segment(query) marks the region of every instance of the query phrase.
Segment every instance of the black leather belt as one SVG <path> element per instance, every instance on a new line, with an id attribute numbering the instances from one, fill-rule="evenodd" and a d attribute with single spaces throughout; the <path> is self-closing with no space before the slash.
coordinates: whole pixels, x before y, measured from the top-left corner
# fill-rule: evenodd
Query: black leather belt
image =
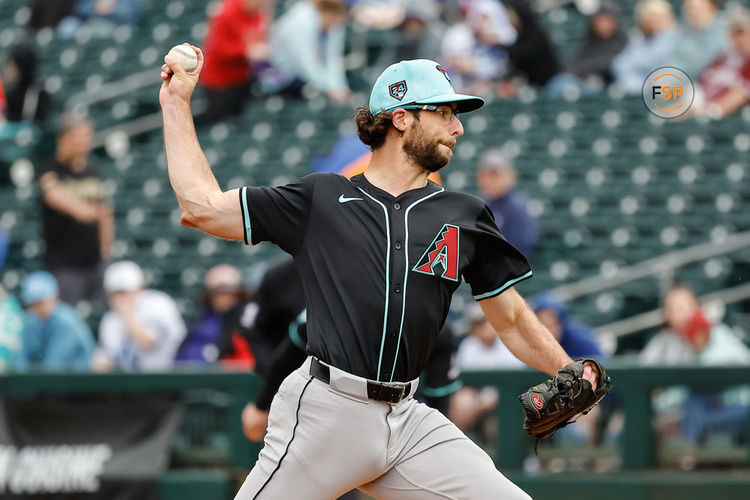
<path id="1" fill-rule="evenodd" d="M 411 389 L 411 383 L 392 383 L 376 382 L 367 380 L 367 390 L 368 398 L 373 400 L 387 402 L 393 404 L 398 403 L 410 395 Z M 330 383 L 330 368 L 313 357 L 311 361 L 310 372 L 311 376 L 328 384 Z"/>

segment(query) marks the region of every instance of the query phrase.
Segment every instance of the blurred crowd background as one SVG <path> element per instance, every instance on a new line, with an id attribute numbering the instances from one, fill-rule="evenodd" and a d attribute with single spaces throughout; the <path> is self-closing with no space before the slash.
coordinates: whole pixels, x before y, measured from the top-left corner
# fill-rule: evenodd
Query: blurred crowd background
<path id="1" fill-rule="evenodd" d="M 750 213 L 747 209 L 750 171 L 750 13 L 747 3 L 716 0 L 444 0 L 382 1 L 330 0 L 0 0 L 0 371 L 90 371 L 253 370 L 266 377 L 273 351 L 286 341 L 305 304 L 285 256 L 269 245 L 249 246 L 219 240 L 179 225 L 179 209 L 168 184 L 157 97 L 161 59 L 171 46 L 187 41 L 204 48 L 206 62 L 193 103 L 199 139 L 223 187 L 287 183 L 314 170 L 354 175 L 365 168 L 370 154 L 354 135 L 353 107 L 366 103 L 371 82 L 388 65 L 401 59 L 430 58 L 445 66 L 457 91 L 484 95 L 489 105 L 462 120 L 466 131 L 449 166 L 436 179 L 447 187 L 484 197 L 506 237 L 529 257 L 536 277 L 518 287 L 571 357 L 594 356 L 617 365 L 750 366 Z M 487 446 L 499 431 L 491 418 L 499 396 L 493 388 L 462 387 L 458 371 L 523 368 L 499 340 L 466 289 L 461 288 L 449 316 L 445 386 L 425 387 L 459 426 Z M 720 449 L 747 446 L 749 391 L 739 386 L 716 394 L 671 387 L 653 393 L 654 423 L 663 438 L 679 443 L 678 464 L 695 468 L 697 451 L 717 442 Z M 690 111 L 669 122 L 650 114 L 640 97 L 646 76 L 663 65 L 685 70 L 697 89 Z M 598 410 L 560 434 L 560 442 L 603 444 L 616 442 L 623 426 L 615 393 Z"/>

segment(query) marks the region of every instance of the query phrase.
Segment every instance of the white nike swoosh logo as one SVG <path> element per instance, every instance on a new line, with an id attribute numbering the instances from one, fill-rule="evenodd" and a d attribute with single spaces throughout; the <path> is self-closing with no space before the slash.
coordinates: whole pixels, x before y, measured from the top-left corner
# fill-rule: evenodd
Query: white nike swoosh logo
<path id="1" fill-rule="evenodd" d="M 349 198 L 345 197 L 343 194 L 338 198 L 339 203 L 345 203 L 351 201 L 364 200 L 361 198 Z"/>

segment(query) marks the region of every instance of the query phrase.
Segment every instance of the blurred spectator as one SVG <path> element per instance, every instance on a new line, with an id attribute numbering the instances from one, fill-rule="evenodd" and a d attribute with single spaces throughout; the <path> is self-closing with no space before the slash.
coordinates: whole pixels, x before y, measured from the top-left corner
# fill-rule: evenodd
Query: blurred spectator
<path id="1" fill-rule="evenodd" d="M 72 15 L 75 6 L 80 0 L 33 0 L 31 4 L 31 15 L 28 26 L 30 29 L 35 31 L 47 27 L 52 28 L 56 28 L 60 21 L 66 17 Z"/>
<path id="2" fill-rule="evenodd" d="M 37 80 L 37 68 L 38 64 L 36 55 L 33 49 L 27 46 L 18 46 L 10 51 L 3 63 L 2 70 L 2 79 L 5 90 L 5 119 L 10 122 L 33 121 L 44 121 L 50 113 L 50 101 L 48 93 L 43 89 L 42 83 Z"/>
<path id="3" fill-rule="evenodd" d="M 13 361 L 17 352 L 21 349 L 22 341 L 23 311 L 19 303 L 14 296 L 6 292 L 0 284 L 0 373 L 7 372 L 13 365 Z"/>
<path id="4" fill-rule="evenodd" d="M 2 81 L 2 75 L 0 71 L 0 127 L 1 129 L 4 121 L 4 115 L 7 103 L 6 99 L 5 90 Z"/>
<path id="5" fill-rule="evenodd" d="M 42 215 L 43 237 L 46 245 L 45 264 L 58 280 L 61 299 L 68 303 L 75 303 L 80 300 L 99 301 L 103 300 L 102 285 L 103 261 L 109 257 L 114 237 L 114 221 L 110 203 L 106 196 L 103 184 L 90 162 L 89 156 L 93 139 L 93 126 L 89 120 L 70 116 L 65 118 L 57 135 L 57 147 L 54 159 L 43 168 L 39 180 L 42 193 Z"/>
<path id="6" fill-rule="evenodd" d="M 456 366 L 462 371 L 509 369 L 523 368 L 525 365 L 513 355 L 501 340 L 477 303 L 472 303 L 467 308 L 465 314 L 468 320 L 468 335 L 460 342 L 456 355 Z M 464 387 L 455 392 L 451 398 L 450 409 L 450 419 L 463 431 L 468 432 L 475 429 L 483 423 L 485 418 L 497 404 L 499 396 L 495 388 L 489 386 L 484 388 Z"/>
<path id="7" fill-rule="evenodd" d="M 744 389 L 725 391 L 723 397 L 691 391 L 685 403 L 682 424 L 683 435 L 688 443 L 697 444 L 701 442 L 708 431 L 713 429 L 730 430 L 737 434 L 744 434 L 749 408 L 745 405 L 725 402 L 732 399 L 733 394 Z M 729 365 L 746 366 L 750 365 L 750 349 L 723 324 L 712 325 L 699 309 L 691 317 L 679 333 L 689 344 L 696 355 L 698 364 L 705 366 L 724 366 Z"/>
<path id="8" fill-rule="evenodd" d="M 22 347 L 14 358 L 13 365 L 15 370 L 27 370 L 35 366 L 48 371 L 73 370 L 88 370 L 95 345 L 92 332 L 86 323 L 73 308 L 59 301 L 56 279 L 47 271 L 38 271 L 25 276 L 21 283 L 21 300 L 28 309 L 24 317 L 22 332 Z"/>
<path id="9" fill-rule="evenodd" d="M 731 14 L 729 28 L 732 44 L 730 49 L 721 54 L 702 74 L 698 82 L 702 97 L 701 102 L 696 108 L 697 112 L 701 112 L 715 119 L 721 118 L 737 111 L 747 104 L 750 99 L 750 11 L 742 7 L 736 7 Z"/>
<path id="10" fill-rule="evenodd" d="M 0 224 L 0 270 L 3 268 L 10 249 L 10 243 L 9 236 L 6 230 Z"/>
<path id="11" fill-rule="evenodd" d="M 705 340 L 704 333 L 698 327 L 703 325 L 698 316 L 703 314 L 699 303 L 693 291 L 684 285 L 676 285 L 665 297 L 663 308 L 665 321 L 665 327 L 647 343 L 639 356 L 640 363 L 650 365 L 672 365 L 699 362 L 703 364 L 718 364 L 724 362 L 732 364 L 749 364 L 748 349 L 740 346 L 742 344 L 725 324 L 721 323 L 710 325 L 709 338 Z"/>
<path id="12" fill-rule="evenodd" d="M 406 4 L 404 18 L 394 33 L 388 37 L 381 56 L 375 67 L 383 68 L 402 60 L 410 60 L 422 58 L 433 60 L 440 60 L 440 47 L 446 31 L 446 27 L 439 17 L 437 4 L 430 0 L 416 0 Z"/>
<path id="13" fill-rule="evenodd" d="M 529 213 L 527 208 L 528 202 L 527 197 L 520 191 L 516 189 L 517 173 L 511 162 L 510 158 L 499 148 L 493 148 L 484 152 L 481 157 L 476 172 L 477 185 L 482 196 L 494 215 L 496 224 L 508 241 L 512 244 L 527 257 L 533 253 L 539 241 L 540 229 L 538 219 Z"/>
<path id="14" fill-rule="evenodd" d="M 220 264 L 209 269 L 204 280 L 204 289 L 201 300 L 202 309 L 201 316 L 190 329 L 176 356 L 176 361 L 197 361 L 207 363 L 228 359 L 235 363 L 242 362 L 245 369 L 253 369 L 254 361 L 247 340 L 237 332 L 241 315 L 245 307 L 244 293 L 241 273 L 234 267 L 227 264 Z"/>
<path id="15" fill-rule="evenodd" d="M 541 293 L 533 298 L 531 304 L 540 321 L 552 334 L 568 355 L 573 359 L 588 357 L 601 358 L 602 353 L 592 329 L 571 319 L 564 304 L 550 293 Z"/>
<path id="16" fill-rule="evenodd" d="M 284 93 L 294 96 L 300 96 L 304 86 L 308 84 L 320 91 L 325 93 L 333 100 L 339 103 L 346 103 L 351 93 L 346 78 L 344 64 L 345 34 L 345 22 L 347 18 L 347 7 L 343 0 L 302 0 L 295 4 L 273 23 L 271 30 L 271 61 L 280 74 L 276 86 Z"/>
<path id="17" fill-rule="evenodd" d="M 448 28 L 442 43 L 442 60 L 450 71 L 453 85 L 457 90 L 472 93 L 485 93 L 492 88 L 492 84 L 507 74 L 508 54 L 504 47 L 516 42 L 517 34 L 509 19 L 507 10 L 501 3 L 493 0 L 477 0 L 469 5 L 464 21 L 455 24 Z"/>
<path id="18" fill-rule="evenodd" d="M 66 17 L 59 22 L 57 31 L 59 36 L 64 39 L 72 38 L 84 23 L 91 27 L 95 33 L 104 36 L 110 36 L 113 25 L 136 25 L 144 13 L 144 0 L 80 0 L 74 7 L 72 15 Z"/>
<path id="19" fill-rule="evenodd" d="M 517 38 L 515 42 L 506 47 L 513 70 L 525 77 L 529 84 L 539 86 L 545 86 L 560 70 L 560 65 L 549 37 L 543 26 L 538 21 L 536 15 L 526 0 L 514 0 L 505 2 L 509 18 L 517 33 Z"/>
<path id="20" fill-rule="evenodd" d="M 750 349 L 724 324 L 719 322 L 711 323 L 703 312 L 692 290 L 684 286 L 677 286 L 670 291 L 664 302 L 664 313 L 667 327 L 650 341 L 640 355 L 640 362 L 652 366 L 697 364 L 704 366 L 750 366 Z M 710 394 L 676 388 L 671 388 L 658 393 L 654 405 L 658 413 L 664 413 L 676 406 L 682 407 L 681 425 L 684 438 L 690 446 L 699 444 L 710 430 L 719 429 L 741 435 L 746 428 L 748 406 L 737 402 L 747 398 L 747 390 L 742 388 L 727 390 L 719 395 Z"/>
<path id="21" fill-rule="evenodd" d="M 693 315 L 700 310 L 700 306 L 691 289 L 680 285 L 675 287 L 666 295 L 663 306 L 665 327 L 649 341 L 639 355 L 640 362 L 649 365 L 670 365 L 688 363 L 694 361 L 694 354 L 691 348 L 679 334 Z"/>
<path id="22" fill-rule="evenodd" d="M 20 350 L 21 346 L 21 331 L 23 323 L 23 311 L 20 305 L 14 296 L 6 292 L 0 283 L 0 373 L 8 371 L 12 366 L 12 362 L 16 352 Z M 9 242 L 7 234 L 4 229 L 0 225 L 0 271 L 4 266 L 9 247 Z"/>
<path id="23" fill-rule="evenodd" d="M 110 307 L 102 319 L 99 329 L 99 351 L 95 357 L 94 369 L 98 371 L 106 371 L 115 367 L 124 370 L 156 371 L 168 369 L 172 366 L 177 351 L 186 333 L 186 328 L 176 303 L 171 297 L 162 292 L 145 288 L 145 278 L 140 267 L 132 261 L 120 261 L 112 264 L 105 270 L 104 283 Z"/>
<path id="24" fill-rule="evenodd" d="M 497 333 L 484 315 L 480 305 L 473 302 L 466 310 L 466 315 L 468 319 L 468 334 L 459 345 L 456 356 L 456 363 L 458 368 L 463 371 L 490 370 L 508 368 L 521 368 L 526 366 L 513 355 L 500 339 Z"/>
<path id="25" fill-rule="evenodd" d="M 662 65 L 674 66 L 688 74 L 693 80 L 697 79 L 701 72 L 724 50 L 729 46 L 727 23 L 726 17 L 720 12 L 721 0 L 683 0 L 683 11 L 685 18 L 685 23 L 680 26 L 673 49 L 664 59 Z"/>
<path id="26" fill-rule="evenodd" d="M 624 50 L 615 57 L 612 63 L 612 72 L 616 81 L 627 93 L 640 95 L 645 81 L 649 74 L 661 64 L 667 54 L 673 49 L 677 36 L 677 26 L 672 5 L 667 0 L 641 0 L 636 4 L 635 11 L 636 22 L 640 33 L 630 37 L 627 45 Z"/>
<path id="27" fill-rule="evenodd" d="M 627 43 L 627 37 L 620 27 L 619 10 L 617 4 L 610 0 L 603 0 L 598 10 L 589 17 L 586 39 L 574 54 L 562 73 L 549 82 L 548 91 L 553 96 L 562 95 L 567 87 L 574 86 L 584 93 L 591 93 L 597 91 L 613 80 L 610 68 L 614 57 L 623 50 Z"/>
<path id="28" fill-rule="evenodd" d="M 369 30 L 385 31 L 395 29 L 404 19 L 407 9 L 419 4 L 435 4 L 434 0 L 411 0 L 408 2 L 401 0 L 344 0 L 349 7 L 349 13 L 353 22 Z"/>
<path id="29" fill-rule="evenodd" d="M 209 22 L 208 34 L 204 43 L 205 62 L 200 77 L 200 84 L 204 90 L 208 102 L 207 119 L 211 122 L 219 120 L 226 116 L 240 114 L 249 95 L 251 78 L 258 76 L 256 72 L 266 66 L 269 57 L 268 38 L 268 30 L 272 18 L 271 11 L 275 0 L 224 0 L 218 7 Z"/>

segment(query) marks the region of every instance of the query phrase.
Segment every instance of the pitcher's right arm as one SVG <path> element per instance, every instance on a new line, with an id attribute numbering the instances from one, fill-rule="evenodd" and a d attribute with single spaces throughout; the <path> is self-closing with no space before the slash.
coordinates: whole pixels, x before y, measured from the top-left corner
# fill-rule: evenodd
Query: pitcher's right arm
<path id="1" fill-rule="evenodd" d="M 239 190 L 222 191 L 201 148 L 197 138 L 190 106 L 190 98 L 197 83 L 204 60 L 202 51 L 197 47 L 189 45 L 197 53 L 198 63 L 196 69 L 188 74 L 173 57 L 167 56 L 161 72 L 162 84 L 159 95 L 163 116 L 164 138 L 169 179 L 178 201 L 181 211 L 181 224 L 190 227 L 196 227 L 209 234 L 228 239 L 244 240 L 244 227 L 242 222 Z"/>

